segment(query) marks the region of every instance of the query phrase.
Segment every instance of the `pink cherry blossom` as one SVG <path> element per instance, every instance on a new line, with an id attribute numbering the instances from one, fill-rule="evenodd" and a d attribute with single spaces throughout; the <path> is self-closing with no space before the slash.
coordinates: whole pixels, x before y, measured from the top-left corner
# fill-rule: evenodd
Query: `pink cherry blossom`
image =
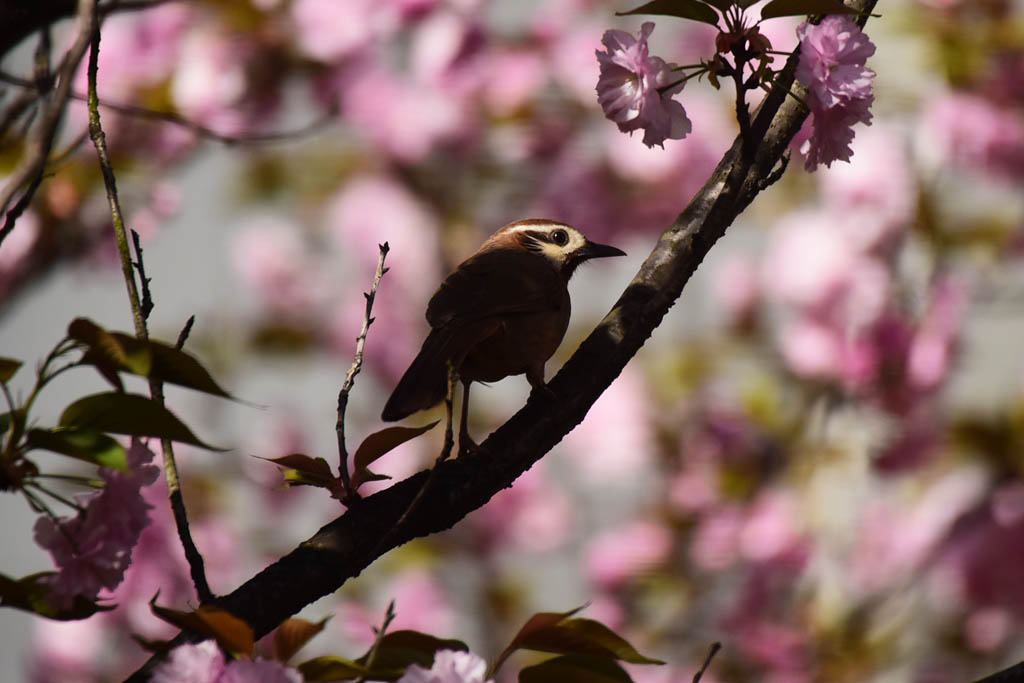
<path id="1" fill-rule="evenodd" d="M 998 105 L 984 97 L 967 93 L 946 93 L 935 98 L 927 104 L 922 129 L 926 139 L 923 143 L 929 151 L 938 152 L 937 165 L 951 161 L 959 164 L 982 169 L 993 176 L 1011 180 L 1024 179 L 1024 117 L 1018 109 Z"/>
<path id="2" fill-rule="evenodd" d="M 225 657 L 214 640 L 207 640 L 196 644 L 192 643 L 181 645 L 172 650 L 165 661 L 154 670 L 151 679 L 154 683 L 302 683 L 303 678 L 299 671 L 285 666 L 278 661 L 261 659 L 249 660 L 242 659 L 226 662 Z"/>
<path id="3" fill-rule="evenodd" d="M 682 139 L 691 131 L 692 125 L 680 103 L 671 98 L 683 89 L 682 75 L 671 70 L 674 66 L 657 57 L 649 57 L 647 40 L 654 29 L 654 22 L 644 22 L 638 38 L 622 30 L 607 30 L 601 40 L 607 50 L 595 52 L 601 69 L 597 86 L 598 98 L 606 117 L 616 123 L 622 132 L 631 132 L 641 129 L 645 131 L 643 143 L 649 147 L 663 145 L 664 139 Z"/>
<path id="4" fill-rule="evenodd" d="M 102 588 L 112 590 L 122 581 L 125 571 L 131 562 L 132 551 L 148 521 L 147 511 L 151 506 L 142 498 L 141 489 L 156 480 L 159 469 L 149 463 L 154 454 L 139 440 L 134 438 L 128 453 L 129 472 L 101 468 L 101 475 L 106 485 L 101 491 L 79 496 L 77 502 L 85 508 L 79 515 L 54 521 L 48 517 L 39 518 L 35 526 L 35 541 L 51 553 L 59 570 L 48 582 L 54 604 L 67 608 L 77 595 L 94 600 Z"/>
<path id="5" fill-rule="evenodd" d="M 610 588 L 619 585 L 632 577 L 649 571 L 667 558 L 672 546 L 672 534 L 665 526 L 645 520 L 631 523 L 623 527 L 606 532 L 596 537 L 590 544 L 587 560 L 587 570 L 591 580 L 600 586 Z"/>
<path id="6" fill-rule="evenodd" d="M 866 59 L 874 54 L 875 46 L 848 16 L 829 15 L 816 25 L 805 22 L 796 30 L 802 46 L 796 76 L 798 81 L 808 88 L 808 103 L 813 116 L 814 131 L 809 141 L 805 166 L 809 171 L 821 164 L 828 166 L 835 160 L 848 160 L 852 153 L 849 146 L 854 136 L 852 126 L 857 122 L 871 123 L 870 105 L 873 101 L 872 87 L 873 71 L 865 66 Z"/>
<path id="7" fill-rule="evenodd" d="M 411 664 L 401 678 L 398 679 L 398 683 L 485 683 L 487 664 L 482 658 L 470 652 L 450 650 L 438 650 L 434 656 L 434 662 L 429 670 L 415 664 Z"/>

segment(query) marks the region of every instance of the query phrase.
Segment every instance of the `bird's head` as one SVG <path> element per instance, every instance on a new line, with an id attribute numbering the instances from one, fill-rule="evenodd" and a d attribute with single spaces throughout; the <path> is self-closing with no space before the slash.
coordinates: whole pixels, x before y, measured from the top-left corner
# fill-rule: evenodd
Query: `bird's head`
<path id="1" fill-rule="evenodd" d="M 579 265 L 588 259 L 626 255 L 623 251 L 615 247 L 590 241 L 578 230 L 570 225 L 547 219 L 524 219 L 505 226 L 492 237 L 513 246 L 544 257 L 568 280 Z"/>

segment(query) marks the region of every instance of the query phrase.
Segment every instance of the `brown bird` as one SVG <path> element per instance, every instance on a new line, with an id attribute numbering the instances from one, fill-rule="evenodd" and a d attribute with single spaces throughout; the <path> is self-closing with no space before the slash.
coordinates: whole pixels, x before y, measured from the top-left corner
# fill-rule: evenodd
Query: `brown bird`
<path id="1" fill-rule="evenodd" d="M 587 259 L 626 255 L 615 247 L 590 242 L 582 233 L 567 224 L 545 219 L 526 219 L 507 224 L 488 238 L 475 254 L 459 265 L 442 283 L 429 302 L 425 315 L 431 329 L 419 352 L 389 398 L 381 415 L 384 421 L 396 421 L 441 402 L 446 394 L 449 361 L 453 365 L 464 388 L 459 435 L 460 453 L 476 448 L 466 429 L 471 382 L 490 382 L 525 373 L 533 391 L 545 388 L 544 365 L 558 347 L 566 331 L 570 316 L 570 300 L 567 284 L 577 267 Z"/>

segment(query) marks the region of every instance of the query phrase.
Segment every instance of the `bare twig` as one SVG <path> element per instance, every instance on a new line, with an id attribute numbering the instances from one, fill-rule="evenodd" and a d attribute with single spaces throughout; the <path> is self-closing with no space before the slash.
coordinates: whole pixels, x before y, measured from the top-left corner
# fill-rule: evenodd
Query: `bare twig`
<path id="1" fill-rule="evenodd" d="M 0 230 L 0 245 L 12 230 L 17 216 L 24 210 L 41 181 L 49 153 L 69 95 L 74 74 L 88 49 L 95 24 L 95 0 L 79 0 L 74 42 L 62 60 L 56 87 L 31 138 L 28 142 L 22 159 L 7 185 L 0 192 L 0 212 L 5 213 L 5 224 Z M 25 187 L 23 197 L 12 210 L 18 212 L 12 218 L 8 211 L 14 196 Z"/>
<path id="2" fill-rule="evenodd" d="M 316 120 L 293 130 L 231 135 L 221 133 L 177 113 L 153 110 L 136 105 L 99 100 L 99 106 L 124 115 L 139 119 L 172 124 L 183 128 L 200 137 L 231 146 L 269 144 L 293 140 L 319 131 L 331 122 L 337 115 L 337 108 L 333 104 Z M 0 80 L 15 86 L 32 90 L 40 90 L 36 82 L 0 71 Z M 68 97 L 73 100 L 87 101 L 88 95 L 75 92 L 71 92 Z"/>
<path id="3" fill-rule="evenodd" d="M 96 0 L 92 0 L 93 31 L 88 68 L 88 95 L 90 136 L 96 148 L 108 198 L 124 278 L 134 321 L 136 336 L 141 340 L 149 340 L 147 318 L 152 304 L 142 259 L 142 252 L 136 235 L 136 262 L 132 261 L 127 235 L 116 187 L 116 182 L 100 120 L 97 92 L 97 71 L 100 35 L 96 21 Z M 163 438 L 161 442 L 170 504 L 200 603 L 207 603 L 214 598 L 206 579 L 203 559 L 192 539 L 174 457 L 172 441 Z M 158 379 L 151 376 L 149 383 L 151 396 L 159 405 L 164 406 L 163 383 Z M 140 300 L 134 268 L 138 268 L 142 280 L 143 299 Z M 178 340 L 183 343 L 192 324 L 191 318 Z"/>
<path id="4" fill-rule="evenodd" d="M 387 608 L 383 623 L 380 628 L 374 628 L 375 636 L 375 640 L 368 653 L 365 665 L 366 670 L 370 670 L 374 666 L 383 638 L 394 619 L 396 615 L 395 610 L 395 601 L 391 600 Z M 362 683 L 366 680 L 364 676 L 360 674 L 352 683 Z"/>
<path id="5" fill-rule="evenodd" d="M 349 456 L 347 450 L 345 435 L 345 416 L 349 395 L 354 385 L 355 378 L 361 370 L 365 343 L 369 328 L 374 321 L 372 309 L 378 287 L 383 275 L 389 270 L 383 265 L 390 248 L 387 242 L 379 245 L 379 258 L 373 281 L 369 292 L 364 293 L 365 309 L 362 328 L 356 340 L 356 351 L 338 396 L 336 430 L 339 453 L 339 473 L 345 493 L 344 503 L 348 503 L 359 496 L 357 492 L 351 489 L 348 465 Z"/>
<path id="6" fill-rule="evenodd" d="M 140 305 L 143 319 L 147 321 L 154 305 L 152 299 L 151 292 L 149 286 L 151 279 L 146 276 L 143 258 L 143 251 L 140 242 L 140 235 L 132 228 L 131 233 L 133 245 L 136 256 L 133 266 L 137 269 L 142 292 Z M 190 318 L 189 327 L 195 318 Z"/>
<path id="7" fill-rule="evenodd" d="M 711 662 L 716 653 L 722 648 L 721 643 L 715 641 L 711 646 L 707 655 L 701 667 L 695 674 L 692 680 L 693 683 L 699 683 L 704 674 L 710 665 Z"/>

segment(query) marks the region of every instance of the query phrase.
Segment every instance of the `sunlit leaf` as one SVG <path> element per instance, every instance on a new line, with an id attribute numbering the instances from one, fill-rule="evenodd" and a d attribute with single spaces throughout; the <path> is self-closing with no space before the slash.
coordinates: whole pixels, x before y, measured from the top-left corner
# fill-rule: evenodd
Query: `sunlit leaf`
<path id="1" fill-rule="evenodd" d="M 22 365 L 21 361 L 15 359 L 0 357 L 0 383 L 8 382 Z"/>
<path id="2" fill-rule="evenodd" d="M 428 431 L 437 425 L 439 421 L 434 422 L 418 427 L 407 427 L 399 426 L 389 427 L 371 434 L 364 439 L 353 456 L 353 467 L 352 486 L 357 488 L 362 482 L 389 477 L 374 474 L 367 469 L 370 464 L 398 446 Z"/>
<path id="3" fill-rule="evenodd" d="M 539 664 L 523 668 L 519 673 L 518 683 L 632 683 L 632 678 L 615 660 L 604 658 L 580 656 L 560 656 L 545 661 Z"/>
<path id="4" fill-rule="evenodd" d="M 713 8 L 697 0 L 654 0 L 629 11 L 615 13 L 619 16 L 639 14 L 672 16 L 685 19 L 699 21 L 714 26 L 718 25 L 719 15 Z"/>
<path id="5" fill-rule="evenodd" d="M 208 445 L 197 438 L 192 431 L 165 407 L 145 396 L 118 392 L 108 392 L 83 397 L 66 408 L 59 420 L 60 426 L 139 436 L 147 436 L 168 439 L 197 446 L 211 450 L 225 450 Z"/>
<path id="6" fill-rule="evenodd" d="M 767 19 L 785 16 L 803 16 L 817 14 L 857 14 L 856 10 L 847 7 L 838 0 L 772 0 L 761 9 L 761 19 Z"/>
<path id="7" fill-rule="evenodd" d="M 492 669 L 496 672 L 512 652 L 520 648 L 523 642 L 537 633 L 554 626 L 583 609 L 586 605 L 581 606 L 562 613 L 552 613 L 544 612 L 533 614 L 498 657 Z"/>
<path id="8" fill-rule="evenodd" d="M 308 660 L 299 665 L 298 669 L 306 683 L 317 683 L 344 680 L 367 674 L 368 670 L 363 666 L 354 661 L 334 656 L 323 656 Z"/>
<path id="9" fill-rule="evenodd" d="M 273 642 L 274 658 L 282 662 L 286 662 L 308 642 L 323 630 L 330 617 L 327 617 L 318 622 L 311 622 L 303 619 L 293 618 L 287 619 L 278 626 L 274 633 Z"/>
<path id="10" fill-rule="evenodd" d="M 296 453 L 274 459 L 264 458 L 284 469 L 285 480 L 291 484 L 316 486 L 333 490 L 337 484 L 337 478 L 333 474 L 329 465 L 324 459 L 319 457 L 315 458 L 299 453 Z"/>
<path id="11" fill-rule="evenodd" d="M 204 605 L 191 612 L 185 612 L 156 605 L 156 595 L 150 602 L 151 609 L 156 616 L 182 629 L 215 639 L 225 649 L 236 654 L 251 655 L 254 645 L 254 633 L 250 625 L 238 617 L 219 607 Z"/>
<path id="12" fill-rule="evenodd" d="M 119 332 L 109 332 L 86 318 L 76 318 L 68 327 L 68 336 L 88 346 L 81 362 L 93 365 L 110 381 L 120 383 L 109 375 L 114 371 L 123 371 L 227 398 L 233 397 L 216 383 L 210 374 L 194 356 L 171 345 L 155 340 L 141 340 L 131 335 Z"/>
<path id="13" fill-rule="evenodd" d="M 48 602 L 49 590 L 45 582 L 46 577 L 55 575 L 54 571 L 30 575 L 16 580 L 0 573 L 0 606 L 12 607 L 57 620 L 78 620 L 90 617 L 98 612 L 114 609 L 115 605 L 111 604 L 103 605 L 80 596 L 74 598 L 70 607 L 64 608 L 55 607 Z"/>
<path id="14" fill-rule="evenodd" d="M 102 432 L 94 430 L 69 427 L 63 428 L 58 427 L 53 429 L 32 429 L 28 431 L 26 440 L 30 449 L 41 449 L 55 452 L 91 463 L 124 471 L 128 469 L 127 460 L 127 451 L 117 440 Z"/>

